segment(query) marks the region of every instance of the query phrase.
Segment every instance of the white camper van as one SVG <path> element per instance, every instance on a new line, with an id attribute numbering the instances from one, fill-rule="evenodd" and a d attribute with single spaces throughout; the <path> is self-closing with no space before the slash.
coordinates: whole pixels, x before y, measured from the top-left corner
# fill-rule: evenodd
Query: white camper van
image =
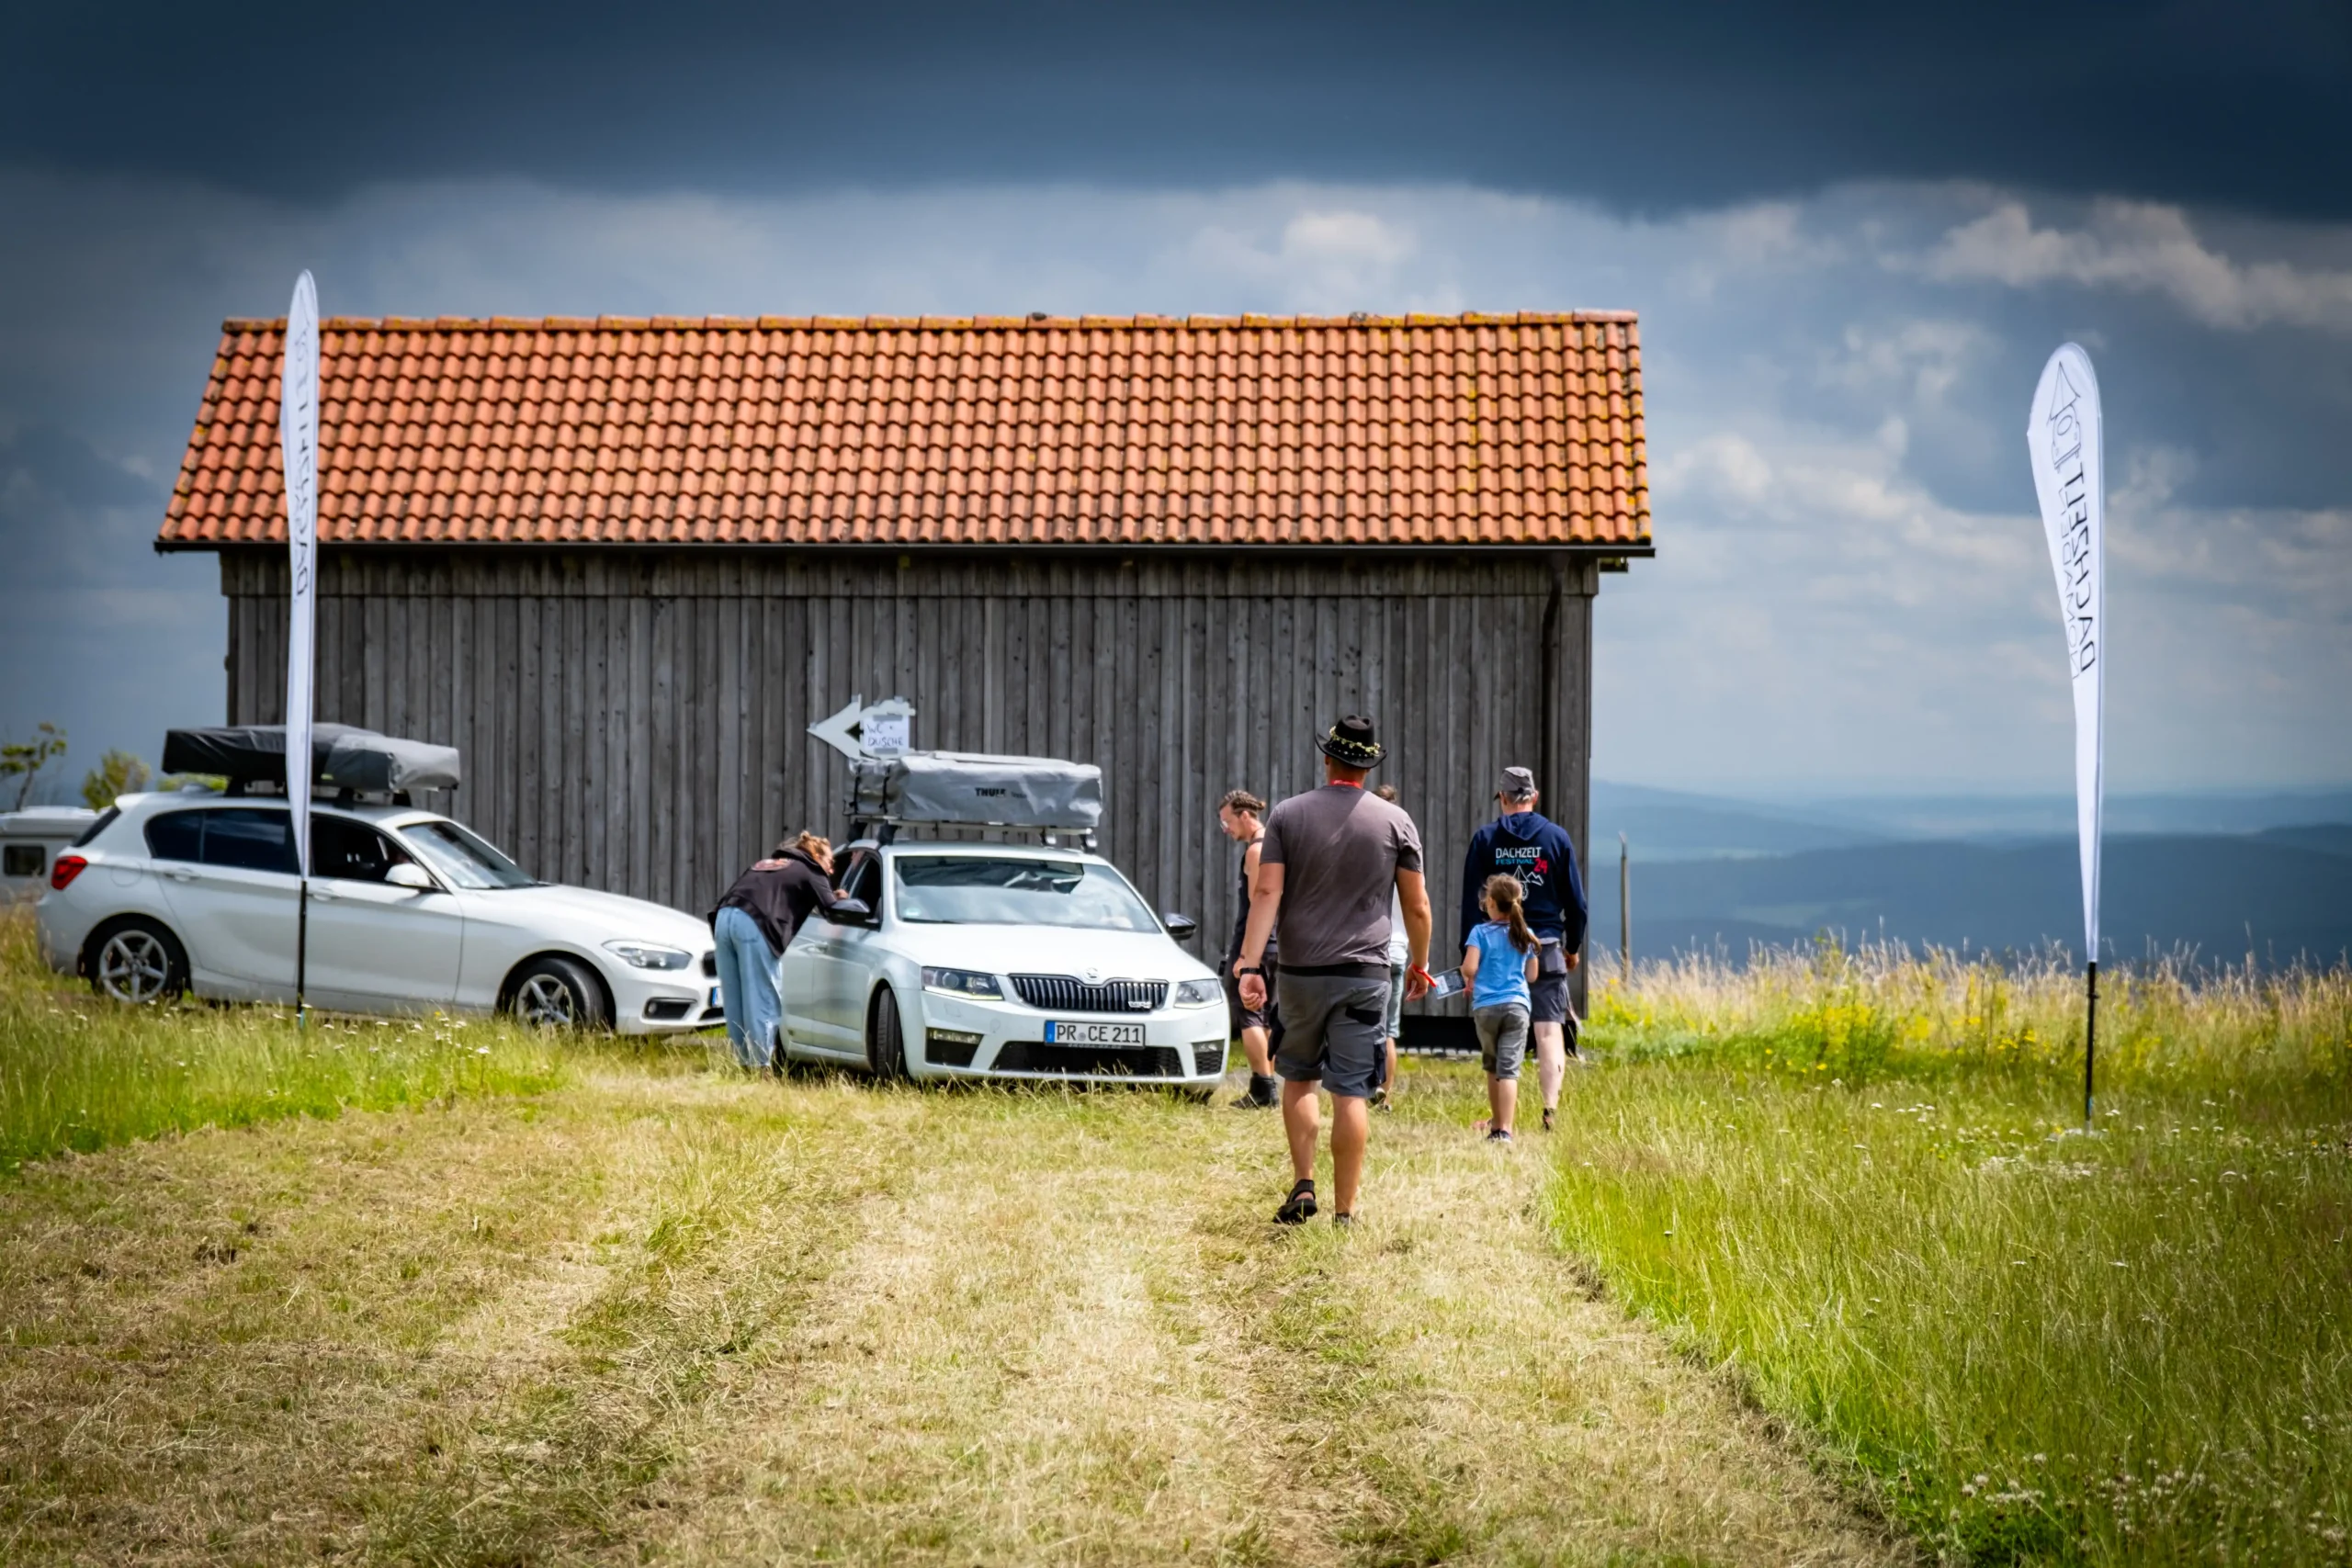
<path id="1" fill-rule="evenodd" d="M 73 846 L 98 818 L 96 813 L 83 807 L 39 807 L 0 814 L 0 901 L 29 901 L 49 890 L 51 869 L 59 852 Z"/>

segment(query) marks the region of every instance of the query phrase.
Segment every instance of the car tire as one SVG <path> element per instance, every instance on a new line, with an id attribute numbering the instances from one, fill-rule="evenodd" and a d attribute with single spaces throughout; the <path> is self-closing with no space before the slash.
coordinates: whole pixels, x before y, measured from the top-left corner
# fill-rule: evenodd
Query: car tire
<path id="1" fill-rule="evenodd" d="M 869 1009 L 867 1034 L 867 1064 L 872 1074 L 878 1081 L 892 1082 L 907 1077 L 902 1021 L 893 990 L 887 985 L 878 987 Z"/>
<path id="2" fill-rule="evenodd" d="M 85 948 L 83 967 L 97 995 L 126 1005 L 148 1005 L 175 999 L 188 989 L 188 964 L 184 947 L 168 929 L 151 919 L 133 917 L 112 922 L 95 932 Z"/>
<path id="3" fill-rule="evenodd" d="M 510 983 L 506 1010 L 519 1021 L 531 1026 L 573 1031 L 604 1030 L 610 1027 L 601 987 L 583 963 L 556 954 L 533 959 L 516 971 Z"/>

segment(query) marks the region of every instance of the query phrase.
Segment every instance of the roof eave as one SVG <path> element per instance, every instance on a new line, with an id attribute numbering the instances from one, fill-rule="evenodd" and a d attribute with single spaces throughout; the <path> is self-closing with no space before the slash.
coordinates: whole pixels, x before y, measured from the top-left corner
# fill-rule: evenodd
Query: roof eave
<path id="1" fill-rule="evenodd" d="M 419 541 L 322 541 L 322 548 L 358 550 L 526 550 L 575 549 L 603 552 L 813 550 L 878 553 L 935 552 L 985 553 L 1012 549 L 1066 554 L 1136 554 L 1421 552 L 1545 553 L 1604 558 L 1653 558 L 1656 543 L 1510 541 L 727 541 L 723 542 L 560 540 Z M 247 550 L 283 550 L 284 541 L 177 540 L 158 537 L 152 547 L 159 555 Z"/>

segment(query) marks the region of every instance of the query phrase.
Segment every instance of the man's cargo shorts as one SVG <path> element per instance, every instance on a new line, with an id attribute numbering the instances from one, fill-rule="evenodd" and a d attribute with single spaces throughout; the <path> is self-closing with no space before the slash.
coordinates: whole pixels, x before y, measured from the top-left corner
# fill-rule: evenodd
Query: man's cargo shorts
<path id="1" fill-rule="evenodd" d="M 1284 965 L 1276 977 L 1276 994 L 1283 1032 L 1274 1052 L 1275 1072 L 1287 1082 L 1320 1082 L 1335 1097 L 1368 1099 L 1384 1076 L 1389 979 L 1385 964 L 1349 966 L 1344 974 L 1298 973 Z"/>
<path id="2" fill-rule="evenodd" d="M 1544 936 L 1540 939 L 1537 973 L 1531 985 L 1530 1020 L 1534 1023 L 1565 1023 L 1569 1014 L 1569 972 L 1566 953 L 1557 937 Z"/>

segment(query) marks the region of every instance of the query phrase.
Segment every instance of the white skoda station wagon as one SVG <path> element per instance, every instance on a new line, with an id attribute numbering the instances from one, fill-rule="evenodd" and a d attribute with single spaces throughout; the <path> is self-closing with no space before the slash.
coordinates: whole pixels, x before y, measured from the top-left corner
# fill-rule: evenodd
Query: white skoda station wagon
<path id="1" fill-rule="evenodd" d="M 1227 1001 L 1215 973 L 1176 945 L 1195 928 L 1181 916 L 1158 917 L 1112 863 L 1093 854 L 1051 846 L 937 841 L 854 844 L 842 852 L 838 886 L 869 912 L 851 919 L 812 918 L 796 934 L 782 964 L 787 1055 L 800 1060 L 861 1064 L 882 1077 L 1024 1079 L 1111 1079 L 1208 1088 L 1223 1077 L 1229 1034 Z"/>

